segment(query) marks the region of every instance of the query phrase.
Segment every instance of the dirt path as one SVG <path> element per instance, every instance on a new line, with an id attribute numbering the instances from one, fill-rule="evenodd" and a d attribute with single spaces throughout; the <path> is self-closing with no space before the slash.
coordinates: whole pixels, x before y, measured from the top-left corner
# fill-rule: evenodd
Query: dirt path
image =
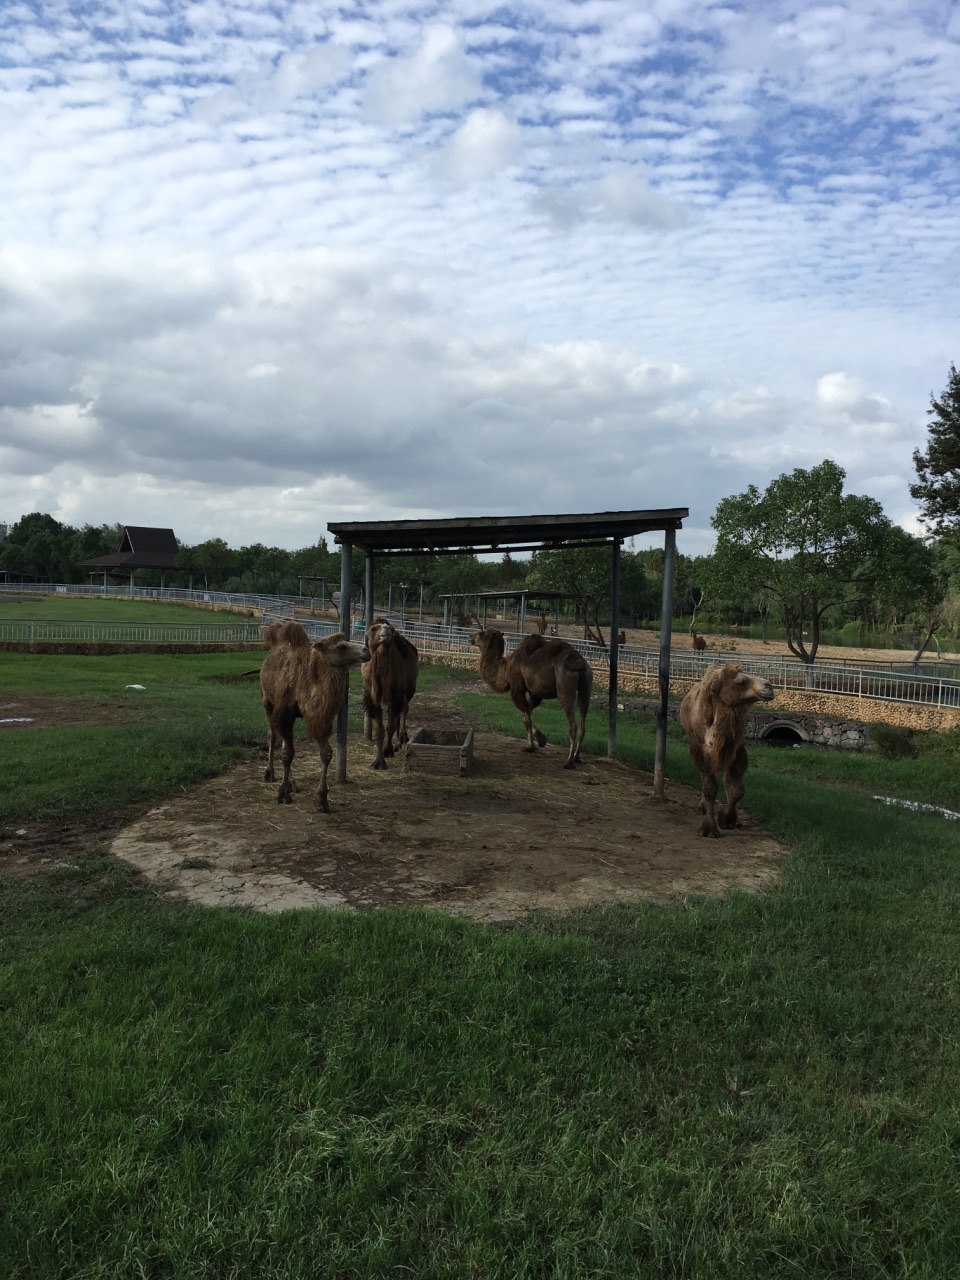
<path id="1" fill-rule="evenodd" d="M 319 774 L 316 746 L 298 737 L 294 775 L 300 785 L 295 805 L 277 806 L 275 784 L 262 782 L 262 763 L 246 764 L 151 812 L 113 839 L 112 852 L 134 864 L 165 892 L 210 905 L 241 905 L 269 912 L 308 905 L 357 910 L 393 904 L 433 908 L 490 922 L 514 922 L 534 910 L 563 911 L 577 906 L 647 898 L 664 903 L 686 893 L 722 895 L 734 888 L 760 892 L 776 883 L 785 850 L 744 813 L 744 826 L 715 842 L 698 838 L 697 792 L 671 782 L 664 805 L 652 800 L 650 776 L 603 757 L 588 757 L 578 771 L 561 769 L 567 748 L 557 744 L 533 757 L 523 752 L 519 740 L 477 730 L 473 768 L 466 778 L 406 771 L 402 756 L 385 771 L 372 772 L 373 745 L 356 738 L 348 744 L 348 785 L 331 785 L 329 815 L 313 810 L 313 793 Z M 425 694 L 414 699 L 410 726 L 434 730 L 466 727 L 453 701 L 441 694 Z"/>

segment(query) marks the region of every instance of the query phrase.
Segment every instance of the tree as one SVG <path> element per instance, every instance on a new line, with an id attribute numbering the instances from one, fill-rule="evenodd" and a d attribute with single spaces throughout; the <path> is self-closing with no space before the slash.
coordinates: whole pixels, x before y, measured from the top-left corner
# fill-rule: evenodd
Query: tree
<path id="1" fill-rule="evenodd" d="M 927 411 L 929 440 L 926 452 L 914 451 L 913 460 L 919 483 L 910 486 L 910 494 L 921 503 L 921 520 L 931 533 L 941 537 L 960 533 L 960 373 L 951 362 L 947 387 L 939 400 L 931 394 L 931 408 Z"/>
<path id="2" fill-rule="evenodd" d="M 5 568 L 24 577 L 50 581 L 66 581 L 76 571 L 71 554 L 72 544 L 77 532 L 73 527 L 64 525 L 48 514 L 33 512 L 22 516 L 9 530 L 3 546 L 3 564 Z"/>
<path id="3" fill-rule="evenodd" d="M 592 621 L 600 643 L 604 644 L 599 617 L 601 605 L 609 601 L 612 571 L 612 552 L 610 546 L 567 548 L 534 552 L 527 578 L 527 587 L 560 591 L 574 599 L 586 626 Z"/>
<path id="4" fill-rule="evenodd" d="M 806 663 L 814 663 L 826 613 L 849 599 L 875 595 L 895 554 L 905 548 L 876 499 L 843 494 L 844 470 L 828 459 L 810 470 L 797 469 L 774 480 L 762 495 L 753 485 L 745 493 L 721 500 L 711 522 L 718 536 L 709 571 L 711 588 L 719 594 L 746 594 L 758 599 L 767 593 L 780 611 L 790 651 Z"/>

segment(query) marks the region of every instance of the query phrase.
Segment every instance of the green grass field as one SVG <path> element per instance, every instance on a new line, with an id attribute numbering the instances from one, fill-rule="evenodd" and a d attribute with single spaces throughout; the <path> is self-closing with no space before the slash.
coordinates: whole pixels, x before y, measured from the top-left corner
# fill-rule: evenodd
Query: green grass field
<path id="1" fill-rule="evenodd" d="M 235 618 L 238 624 L 248 619 L 248 613 L 229 610 L 216 610 L 169 601 L 146 599 L 125 600 L 118 597 L 14 595 L 0 592 L 0 620 L 50 620 L 66 622 L 80 621 L 185 624 L 195 625 L 200 621 L 218 625 Z"/>
<path id="2" fill-rule="evenodd" d="M 11 1280 L 375 1277 L 510 1278 L 730 1277 L 942 1280 L 960 1273 L 960 824 L 877 804 L 878 793 L 960 808 L 958 734 L 927 744 L 915 761 L 757 749 L 748 776 L 746 806 L 792 849 L 778 892 L 588 910 L 502 931 L 424 911 L 255 915 L 168 902 L 96 846 L 51 851 L 49 869 L 25 879 L 0 874 L 0 1187 L 0 1275 Z M 25 689 L 95 707 L 118 700 L 131 721 L 88 729 L 2 730 L 1 829 L 46 821 L 114 822 L 138 813 L 222 768 L 264 737 L 256 683 L 237 681 L 252 655 L 61 657 L 0 654 L 0 695 Z M 516 733 L 520 720 L 506 698 L 473 694 L 474 676 L 426 666 L 421 684 L 459 691 L 472 722 Z M 653 725 L 624 715 L 618 735 L 622 757 L 648 768 L 653 759 Z M 667 776 L 693 782 L 683 742 L 670 735 Z M 596 713 L 589 751 L 606 745 Z"/>

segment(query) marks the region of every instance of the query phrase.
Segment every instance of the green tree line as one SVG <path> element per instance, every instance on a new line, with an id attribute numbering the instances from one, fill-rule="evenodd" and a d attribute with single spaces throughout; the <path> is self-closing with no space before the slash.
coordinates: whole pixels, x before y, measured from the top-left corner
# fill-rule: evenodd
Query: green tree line
<path id="1" fill-rule="evenodd" d="M 845 471 L 832 459 L 776 477 L 763 492 L 754 486 L 720 501 L 711 521 L 717 540 L 710 556 L 676 556 L 674 625 L 724 630 L 759 626 L 775 628 L 800 660 L 814 662 L 825 630 L 878 633 L 916 644 L 918 656 L 930 645 L 960 640 L 960 375 L 952 364 L 947 388 L 940 397 L 931 396 L 928 450 L 913 453 L 918 482 L 910 487 L 928 536 L 920 538 L 893 524 L 873 497 L 844 493 Z M 469 607 L 474 592 L 527 588 L 563 593 L 563 616 L 577 619 L 602 639 L 611 614 L 611 548 L 545 549 L 522 561 L 505 554 L 499 561 L 485 561 L 466 548 L 457 554 L 381 558 L 377 566 L 378 604 L 389 596 L 396 608 L 438 610 L 440 596 L 454 596 L 454 609 Z M 218 537 L 195 545 L 180 544 L 179 569 L 168 576 L 168 584 L 237 592 L 328 596 L 340 586 L 341 554 L 323 541 L 296 551 L 256 543 L 235 549 Z M 120 524 L 72 528 L 43 513 L 23 515 L 0 540 L 0 569 L 13 579 L 67 583 L 84 581 L 82 561 L 117 551 L 124 530 Z M 620 622 L 624 626 L 660 625 L 664 552 L 626 548 L 621 555 Z M 356 551 L 352 567 L 354 589 L 363 583 L 363 555 Z M 159 573 L 141 573 L 143 585 L 159 585 Z"/>

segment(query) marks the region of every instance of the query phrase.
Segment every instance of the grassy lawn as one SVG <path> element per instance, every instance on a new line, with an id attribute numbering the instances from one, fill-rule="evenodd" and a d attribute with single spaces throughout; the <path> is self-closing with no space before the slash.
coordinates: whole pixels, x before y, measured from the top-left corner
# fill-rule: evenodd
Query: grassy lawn
<path id="1" fill-rule="evenodd" d="M 926 1278 L 960 1276 L 960 824 L 876 804 L 875 792 L 960 808 L 955 734 L 908 761 L 756 749 L 747 779 L 747 807 L 793 850 L 778 893 L 588 910 L 502 931 L 426 912 L 252 914 L 169 903 L 92 844 L 29 880 L 0 876 L 0 1098 L 0 1275 L 11 1280 L 373 1277 L 487 1278 L 770 1277 Z M 256 683 L 237 681 L 251 654 L 51 658 L 3 654 L 0 687 L 88 700 L 129 699 L 135 722 L 102 728 L 4 731 L 0 828 L 50 817 L 110 820 L 142 810 L 216 770 L 264 736 Z M 475 676 L 427 666 L 420 686 L 461 688 L 472 722 L 517 732 L 520 718 L 505 698 L 473 694 Z M 625 715 L 618 728 L 622 756 L 646 767 L 653 761 L 653 725 Z M 694 781 L 682 741 L 670 737 L 668 777 Z M 590 751 L 605 750 L 606 722 L 595 710 Z"/>
<path id="2" fill-rule="evenodd" d="M 79 597 L 30 595 L 10 596 L 0 592 L 0 620 L 26 621 L 35 620 L 68 622 L 83 621 L 130 623 L 199 624 L 222 625 L 234 618 L 238 624 L 248 619 L 247 613 L 212 609 L 163 600 L 86 596 Z"/>

